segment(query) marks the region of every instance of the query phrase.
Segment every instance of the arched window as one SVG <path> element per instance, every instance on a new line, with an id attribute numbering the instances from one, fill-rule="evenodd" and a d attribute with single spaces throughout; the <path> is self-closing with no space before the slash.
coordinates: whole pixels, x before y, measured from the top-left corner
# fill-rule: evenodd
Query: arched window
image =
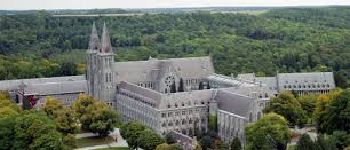
<path id="1" fill-rule="evenodd" d="M 180 125 L 180 121 L 178 120 L 177 119 L 175 124 L 177 125 Z"/>
<path id="2" fill-rule="evenodd" d="M 260 110 L 257 114 L 257 119 L 260 119 L 261 118 L 261 114 Z"/>
<path id="3" fill-rule="evenodd" d="M 253 120 L 253 113 L 251 111 L 249 114 L 249 122 L 252 122 Z"/>
<path id="4" fill-rule="evenodd" d="M 185 125 L 186 123 L 185 119 L 182 119 L 182 125 Z"/>

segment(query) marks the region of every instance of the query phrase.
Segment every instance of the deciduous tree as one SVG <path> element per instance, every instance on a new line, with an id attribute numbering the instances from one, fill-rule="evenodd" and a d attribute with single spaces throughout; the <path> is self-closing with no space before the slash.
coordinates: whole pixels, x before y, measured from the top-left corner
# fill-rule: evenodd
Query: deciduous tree
<path id="1" fill-rule="evenodd" d="M 279 115 L 275 113 L 268 113 L 261 119 L 257 121 L 257 122 L 246 127 L 247 145 L 247 149 L 252 150 L 258 149 L 262 150 L 281 149 L 285 149 L 288 142 L 290 141 L 291 137 L 291 132 L 289 131 L 288 124 L 287 120 L 282 116 Z"/>
<path id="2" fill-rule="evenodd" d="M 274 98 L 270 101 L 270 105 L 265 108 L 264 112 L 268 113 L 269 112 L 274 112 L 282 116 L 287 119 L 290 125 L 300 125 L 306 123 L 305 116 L 300 104 L 296 99 L 293 94 L 292 94 L 288 92 L 283 92 L 279 94 L 278 97 Z"/>

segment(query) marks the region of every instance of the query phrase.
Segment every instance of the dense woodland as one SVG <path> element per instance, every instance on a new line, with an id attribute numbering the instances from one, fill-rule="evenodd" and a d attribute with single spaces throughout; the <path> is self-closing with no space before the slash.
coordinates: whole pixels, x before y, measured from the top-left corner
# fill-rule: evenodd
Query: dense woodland
<path id="1" fill-rule="evenodd" d="M 202 12 L 183 14 L 147 14 L 139 16 L 58 17 L 41 10 L 35 14 L 5 15 L 0 15 L 0 80 L 7 79 L 74 75 L 84 73 L 85 54 L 92 24 L 95 21 L 101 33 L 103 21 L 109 26 L 112 45 L 113 45 L 117 61 L 146 60 L 149 56 L 161 58 L 172 57 L 204 56 L 211 55 L 217 72 L 227 75 L 248 72 L 255 72 L 259 76 L 273 76 L 278 72 L 335 71 L 337 84 L 343 87 L 347 87 L 347 74 L 350 68 L 350 7 L 324 7 L 320 8 L 287 8 L 273 9 L 260 14 L 249 13 L 245 14 L 239 13 L 213 13 Z"/>

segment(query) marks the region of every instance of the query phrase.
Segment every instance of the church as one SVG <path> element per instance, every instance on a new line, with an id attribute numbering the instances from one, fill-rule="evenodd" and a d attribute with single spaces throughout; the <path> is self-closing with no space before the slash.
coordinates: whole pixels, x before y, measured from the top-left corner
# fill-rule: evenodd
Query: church
<path id="1" fill-rule="evenodd" d="M 221 75 L 215 73 L 212 58 L 208 56 L 201 57 L 171 58 L 160 60 L 151 57 L 146 61 L 114 62 L 114 55 L 111 44 L 107 27 L 104 24 L 101 40 L 99 38 L 95 25 L 93 25 L 89 46 L 87 53 L 87 80 L 88 94 L 113 106 L 120 114 L 124 121 L 136 120 L 145 125 L 151 128 L 158 133 L 164 135 L 172 131 L 192 136 L 199 132 L 206 132 L 211 123 L 216 126 L 219 136 L 225 141 L 230 141 L 237 135 L 243 142 L 245 138 L 244 128 L 249 122 L 253 122 L 262 117 L 262 110 L 268 103 L 272 92 L 267 87 L 253 81 L 247 81 Z"/>

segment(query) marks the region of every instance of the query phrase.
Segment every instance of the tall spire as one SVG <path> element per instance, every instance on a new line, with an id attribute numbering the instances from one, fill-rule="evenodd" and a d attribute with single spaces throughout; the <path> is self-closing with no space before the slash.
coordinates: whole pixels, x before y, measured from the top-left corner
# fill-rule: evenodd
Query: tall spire
<path id="1" fill-rule="evenodd" d="M 104 53 L 112 53 L 112 48 L 111 44 L 108 30 L 105 23 L 104 24 L 103 28 L 102 41 L 102 47 L 101 52 Z"/>
<path id="2" fill-rule="evenodd" d="M 100 47 L 100 43 L 97 32 L 95 24 L 95 22 L 93 23 L 92 32 L 90 36 L 89 46 L 89 50 L 98 50 Z"/>

